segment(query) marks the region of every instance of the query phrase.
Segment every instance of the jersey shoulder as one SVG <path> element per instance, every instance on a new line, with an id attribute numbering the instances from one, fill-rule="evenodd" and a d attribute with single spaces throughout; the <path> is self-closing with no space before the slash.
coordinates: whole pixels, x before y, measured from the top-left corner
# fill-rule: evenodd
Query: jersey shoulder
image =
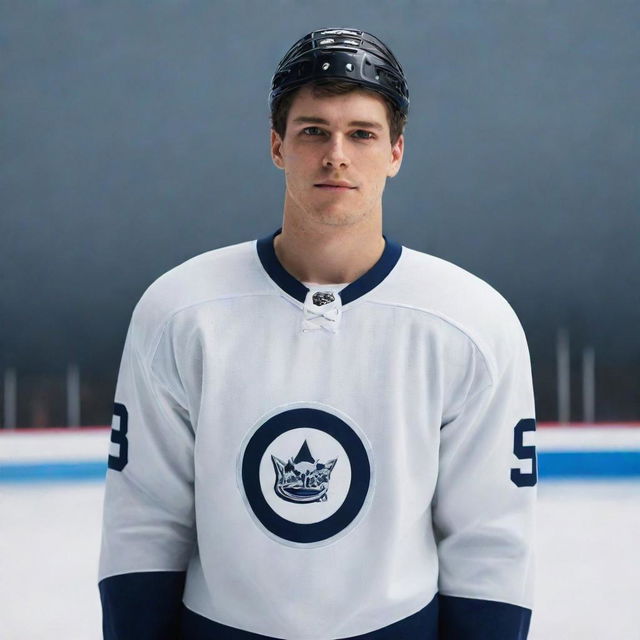
<path id="1" fill-rule="evenodd" d="M 157 341 L 157 337 L 169 320 L 181 311 L 209 301 L 246 295 L 259 295 L 265 293 L 265 280 L 262 274 L 255 249 L 255 240 L 252 240 L 212 250 L 196 256 L 175 267 L 158 278 L 148 287 L 138 302 L 133 312 L 130 329 L 135 341 L 142 350 L 148 353 Z"/>
<path id="2" fill-rule="evenodd" d="M 508 358 L 515 349 L 520 347 L 525 339 L 521 324 L 512 307 L 500 293 L 485 281 L 466 270 L 448 261 L 404 246 L 401 258 L 381 293 L 386 298 L 386 302 L 415 309 L 439 318 L 465 334 L 478 348 L 484 356 L 492 374 L 496 373 L 500 361 Z"/>

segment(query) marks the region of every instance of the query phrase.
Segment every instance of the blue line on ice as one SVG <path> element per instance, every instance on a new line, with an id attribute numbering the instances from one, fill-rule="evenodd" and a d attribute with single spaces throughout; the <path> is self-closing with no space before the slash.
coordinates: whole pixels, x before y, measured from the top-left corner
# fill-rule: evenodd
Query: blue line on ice
<path id="1" fill-rule="evenodd" d="M 105 476 L 107 467 L 105 461 L 66 461 L 64 462 L 30 463 L 3 463 L 0 467 L 0 483 L 23 483 L 88 480 L 103 480 Z"/>

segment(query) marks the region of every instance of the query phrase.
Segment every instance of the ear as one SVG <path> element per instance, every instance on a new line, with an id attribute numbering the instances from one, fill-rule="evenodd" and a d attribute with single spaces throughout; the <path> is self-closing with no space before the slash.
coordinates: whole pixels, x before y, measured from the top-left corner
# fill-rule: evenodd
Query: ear
<path id="1" fill-rule="evenodd" d="M 402 162 L 404 150 L 404 136 L 405 135 L 401 134 L 395 144 L 391 148 L 391 162 L 388 173 L 388 177 L 394 177 L 398 172 L 400 168 Z"/>
<path id="2" fill-rule="evenodd" d="M 280 169 L 284 169 L 284 163 L 281 151 L 283 142 L 279 134 L 273 129 L 271 129 L 271 139 L 270 143 L 272 160 L 275 166 Z"/>

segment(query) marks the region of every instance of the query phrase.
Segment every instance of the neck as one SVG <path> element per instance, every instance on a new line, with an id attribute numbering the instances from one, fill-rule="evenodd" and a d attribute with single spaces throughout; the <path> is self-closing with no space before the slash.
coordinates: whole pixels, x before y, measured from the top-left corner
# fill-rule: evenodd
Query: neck
<path id="1" fill-rule="evenodd" d="M 288 221 L 285 214 L 283 222 L 282 232 L 275 237 L 274 248 L 277 258 L 285 269 L 298 280 L 323 284 L 332 284 L 352 282 L 368 271 L 380 258 L 384 250 L 385 242 L 382 236 L 381 219 L 372 224 L 339 225 L 341 226 L 295 224 Z"/>

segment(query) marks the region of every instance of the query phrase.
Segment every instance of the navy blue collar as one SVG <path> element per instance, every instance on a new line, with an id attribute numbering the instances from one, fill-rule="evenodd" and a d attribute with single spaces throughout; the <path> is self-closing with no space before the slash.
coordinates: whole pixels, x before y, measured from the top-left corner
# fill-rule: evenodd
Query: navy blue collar
<path id="1" fill-rule="evenodd" d="M 345 287 L 340 293 L 342 305 L 347 304 L 369 292 L 381 283 L 393 269 L 401 256 L 402 245 L 384 236 L 385 242 L 385 247 L 381 256 L 374 266 L 359 278 Z M 306 286 L 286 271 L 277 258 L 274 248 L 274 238 L 283 230 L 279 228 L 276 232 L 261 239 L 257 240 L 257 253 L 264 269 L 274 282 L 290 296 L 303 303 L 309 290 Z"/>

